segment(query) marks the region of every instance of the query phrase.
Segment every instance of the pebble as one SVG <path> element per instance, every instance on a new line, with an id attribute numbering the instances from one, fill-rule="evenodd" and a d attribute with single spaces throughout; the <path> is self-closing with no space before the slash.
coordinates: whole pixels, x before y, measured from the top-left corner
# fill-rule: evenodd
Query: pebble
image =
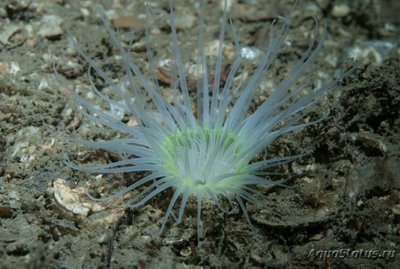
<path id="1" fill-rule="evenodd" d="M 347 54 L 349 58 L 353 58 L 357 61 L 361 61 L 370 64 L 381 65 L 385 60 L 389 58 L 391 54 L 397 47 L 393 41 L 389 40 L 366 40 L 368 41 L 355 42 L 355 46 L 348 48 Z"/>
<path id="2" fill-rule="evenodd" d="M 56 15 L 46 15 L 42 18 L 40 27 L 38 33 L 39 36 L 50 39 L 56 38 L 62 35 L 63 31 L 61 27 L 62 22 L 63 24 L 63 19 L 60 17 Z"/>
<path id="3" fill-rule="evenodd" d="M 177 29 L 189 29 L 195 26 L 196 17 L 192 14 L 188 13 L 189 14 L 177 14 L 175 17 L 175 22 Z"/>
<path id="4" fill-rule="evenodd" d="M 344 4 L 337 4 L 333 6 L 332 13 L 331 11 L 332 16 L 337 17 L 343 17 L 348 15 L 350 11 L 350 9 L 348 5 Z"/>

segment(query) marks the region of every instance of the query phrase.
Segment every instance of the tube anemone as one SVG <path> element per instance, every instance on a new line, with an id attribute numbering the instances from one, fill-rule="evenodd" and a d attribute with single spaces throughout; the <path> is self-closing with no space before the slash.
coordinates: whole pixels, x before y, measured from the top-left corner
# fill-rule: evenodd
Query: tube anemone
<path id="1" fill-rule="evenodd" d="M 117 193 L 98 200 L 106 202 L 138 188 L 142 191 L 124 206 L 132 208 L 140 207 L 160 193 L 171 188 L 174 192 L 169 202 L 160 233 L 171 215 L 178 224 L 182 221 L 187 200 L 192 197 L 197 200 L 197 231 L 200 238 L 201 209 L 203 201 L 212 201 L 222 210 L 226 211 L 220 200 L 236 201 L 251 227 L 250 219 L 245 206 L 246 202 L 257 203 L 254 194 L 258 184 L 279 184 L 265 177 L 268 168 L 296 159 L 301 155 L 275 158 L 259 161 L 254 160 L 256 155 L 263 151 L 276 139 L 283 134 L 304 128 L 319 121 L 304 123 L 303 118 L 314 109 L 319 99 L 354 69 L 349 70 L 333 81 L 314 89 L 310 77 L 306 78 L 303 73 L 313 63 L 323 46 L 327 33 L 327 26 L 319 27 L 318 19 L 314 19 L 314 32 L 307 48 L 301 58 L 292 65 L 288 74 L 280 82 L 270 96 L 251 113 L 249 107 L 264 77 L 284 43 L 289 31 L 290 17 L 278 17 L 270 26 L 270 37 L 262 54 L 259 65 L 247 80 L 242 75 L 237 83 L 239 68 L 243 65 L 240 45 L 232 21 L 228 19 L 226 6 L 221 19 L 219 43 L 213 75 L 209 75 L 207 59 L 204 47 L 204 2 L 200 1 L 201 12 L 198 37 L 197 90 L 197 112 L 192 111 L 194 100 L 190 95 L 179 43 L 172 0 L 170 0 L 168 18 L 171 29 L 172 52 L 171 61 L 173 100 L 169 102 L 163 95 L 155 74 L 154 65 L 149 78 L 145 76 L 108 22 L 104 20 L 104 27 L 122 59 L 125 75 L 120 82 L 114 82 L 100 66 L 84 52 L 74 38 L 71 39 L 77 51 L 102 80 L 113 90 L 114 99 L 97 89 L 88 71 L 91 91 L 109 106 L 109 110 L 117 109 L 137 121 L 137 125 L 132 126 L 108 111 L 94 105 L 73 91 L 72 95 L 80 111 L 88 118 L 114 131 L 125 133 L 127 137 L 104 141 L 70 140 L 90 147 L 121 153 L 125 158 L 115 162 L 89 167 L 84 167 L 68 162 L 74 169 L 95 173 L 127 173 L 145 171 L 149 174 Z M 222 87 L 221 80 L 223 52 L 226 31 L 231 37 L 237 54 Z M 148 62 L 154 61 L 150 42 L 147 43 Z M 149 41 L 149 29 L 146 25 L 146 40 Z M 310 89 L 306 95 L 299 93 L 306 89 Z M 209 83 L 210 77 L 214 78 L 211 87 Z M 146 103 L 146 97 L 152 100 Z"/>

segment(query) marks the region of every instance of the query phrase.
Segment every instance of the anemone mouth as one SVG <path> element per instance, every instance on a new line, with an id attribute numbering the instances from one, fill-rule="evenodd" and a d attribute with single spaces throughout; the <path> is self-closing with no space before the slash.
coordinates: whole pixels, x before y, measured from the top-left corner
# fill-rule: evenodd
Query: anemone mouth
<path id="1" fill-rule="evenodd" d="M 182 130 L 178 130 L 166 137 L 163 143 L 163 161 L 162 166 L 164 167 L 166 176 L 172 178 L 177 179 L 179 183 L 179 187 L 187 188 L 191 193 L 195 193 L 209 189 L 216 192 L 229 190 L 233 192 L 242 186 L 240 179 L 242 174 L 246 174 L 248 164 L 248 160 L 243 153 L 246 147 L 242 138 L 237 134 L 223 128 L 215 128 L 203 127 L 199 125 Z"/>

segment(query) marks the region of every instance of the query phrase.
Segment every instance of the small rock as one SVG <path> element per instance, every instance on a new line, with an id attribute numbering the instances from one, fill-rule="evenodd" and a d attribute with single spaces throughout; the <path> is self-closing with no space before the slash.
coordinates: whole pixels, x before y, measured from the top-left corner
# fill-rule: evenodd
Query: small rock
<path id="1" fill-rule="evenodd" d="M 0 206 L 0 219 L 11 218 L 13 215 L 12 208 L 8 206 Z"/>
<path id="2" fill-rule="evenodd" d="M 120 29 L 120 28 L 125 29 L 144 29 L 145 22 L 143 20 L 129 16 L 121 16 L 117 18 L 112 20 L 112 23 L 114 27 Z"/>
<path id="3" fill-rule="evenodd" d="M 61 27 L 62 22 L 63 24 L 63 19 L 60 17 L 56 15 L 45 15 L 42 19 L 41 25 L 39 30 L 38 33 L 39 36 L 51 39 L 57 38 L 62 35 L 63 31 Z"/>
<path id="4" fill-rule="evenodd" d="M 369 41 L 358 42 L 352 47 L 348 50 L 347 54 L 349 58 L 353 58 L 357 61 L 361 61 L 365 63 L 372 64 L 381 65 L 385 60 L 389 58 L 391 54 L 397 47 L 395 43 L 389 40 L 367 40 Z"/>
<path id="5" fill-rule="evenodd" d="M 348 15 L 350 11 L 350 9 L 348 5 L 344 4 L 337 4 L 335 5 L 334 5 L 332 10 L 331 15 L 335 17 L 343 17 Z"/>
<path id="6" fill-rule="evenodd" d="M 268 4 L 264 4 L 263 6 L 258 6 L 247 4 L 235 4 L 232 8 L 231 13 L 231 17 L 234 19 L 238 19 L 247 22 L 253 22 L 269 20 L 275 19 L 277 13 L 275 7 L 272 3 Z"/>
<path id="7" fill-rule="evenodd" d="M 196 17 L 192 14 L 177 14 L 175 17 L 175 23 L 177 28 L 180 29 L 189 29 L 193 27 L 196 20 Z"/>
<path id="8" fill-rule="evenodd" d="M 325 9 L 330 5 L 331 1 L 332 0 L 316 0 L 317 5 L 322 9 L 324 10 Z"/>
<path id="9" fill-rule="evenodd" d="M 353 168 L 349 172 L 346 182 L 345 191 L 350 198 L 356 198 L 362 195 L 377 196 L 381 196 L 386 194 L 394 189 L 400 189 L 400 180 L 397 178 L 400 171 L 400 159 L 392 156 L 383 158 L 379 157 L 370 157 L 355 164 Z"/>

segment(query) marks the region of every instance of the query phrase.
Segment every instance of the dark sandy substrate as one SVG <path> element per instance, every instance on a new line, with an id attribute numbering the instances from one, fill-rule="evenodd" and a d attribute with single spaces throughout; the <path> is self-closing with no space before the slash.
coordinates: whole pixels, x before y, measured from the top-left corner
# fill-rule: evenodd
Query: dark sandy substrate
<path id="1" fill-rule="evenodd" d="M 100 22 L 100 14 L 91 1 L 44 0 L 40 1 L 10 0 L 0 2 L 0 268 L 295 268 L 400 268 L 400 77 L 399 20 L 400 4 L 395 0 L 358 1 L 332 0 L 301 1 L 293 14 L 293 29 L 287 38 L 293 43 L 285 47 L 270 71 L 254 102 L 254 108 L 269 94 L 268 85 L 274 85 L 306 48 L 311 16 L 323 17 L 328 26 L 329 36 L 311 71 L 316 73 L 319 80 L 327 82 L 353 64 L 350 57 L 357 57 L 360 66 L 354 73 L 343 80 L 322 102 L 314 117 L 321 117 L 329 109 L 330 113 L 321 123 L 279 138 L 260 158 L 311 152 L 302 158 L 272 170 L 288 177 L 287 187 L 261 188 L 263 208 L 248 204 L 247 209 L 255 229 L 251 230 L 239 208 L 226 216 L 211 204 L 205 204 L 202 213 L 202 237 L 198 244 L 196 234 L 195 201 L 188 203 L 183 224 L 168 226 L 161 237 L 156 235 L 172 192 L 164 192 L 138 210 L 129 210 L 118 207 L 118 201 L 110 205 L 99 204 L 89 199 L 86 193 L 111 194 L 143 175 L 106 175 L 87 174 L 72 170 L 64 161 L 65 153 L 79 163 L 105 163 L 117 159 L 113 153 L 94 150 L 64 142 L 63 138 L 72 136 L 90 139 L 105 139 L 122 134 L 98 132 L 92 123 L 77 112 L 66 88 L 87 89 L 86 66 L 79 58 L 68 39 L 67 29 L 89 54 L 101 62 L 101 66 L 114 78 L 122 77 L 123 71 L 113 56 L 117 53 Z M 268 39 L 270 22 L 278 14 L 287 14 L 292 1 L 233 1 L 231 12 L 241 44 L 250 48 L 261 47 Z M 137 63 L 147 72 L 143 18 L 145 11 L 142 1 L 105 1 L 100 1 L 110 19 L 127 16 L 113 21 L 114 26 L 119 26 L 121 38 L 127 44 L 131 38 L 126 27 L 133 27 L 135 34 L 133 42 Z M 199 12 L 195 0 L 176 6 L 181 45 L 186 60 L 197 60 L 189 52 L 195 51 Z M 170 53 L 165 48 L 169 43 L 170 32 L 163 15 L 154 11 L 151 22 L 154 51 L 157 59 L 166 59 Z M 207 28 L 206 38 L 210 49 L 218 37 L 218 23 L 222 11 L 217 1 L 208 1 L 206 16 Z M 56 78 L 52 63 L 65 79 L 64 86 Z M 167 10 L 167 3 L 155 3 L 154 9 Z M 257 65 L 256 60 L 248 60 L 249 71 Z M 229 68 L 229 58 L 224 65 Z M 216 59 L 211 52 L 211 61 Z"/>

